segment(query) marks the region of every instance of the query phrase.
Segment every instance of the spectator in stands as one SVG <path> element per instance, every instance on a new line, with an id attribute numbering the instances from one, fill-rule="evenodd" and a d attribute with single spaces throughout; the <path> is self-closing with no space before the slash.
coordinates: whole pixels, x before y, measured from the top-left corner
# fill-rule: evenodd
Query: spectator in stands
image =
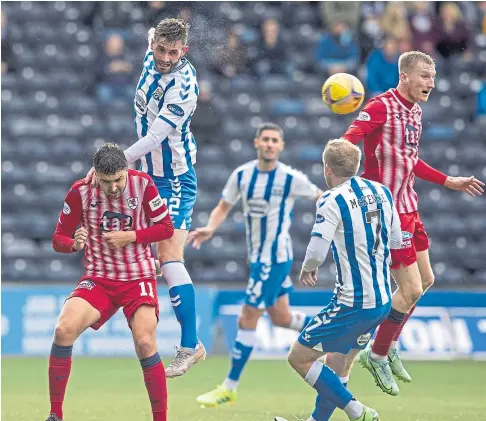
<path id="1" fill-rule="evenodd" d="M 358 36 L 360 47 L 360 53 L 362 60 L 366 60 L 367 56 L 373 49 L 378 48 L 384 37 L 383 29 L 381 26 L 381 17 L 384 12 L 385 7 L 384 2 L 362 2 L 360 5 L 361 11 L 361 15 L 363 18 L 359 30 L 359 36 Z"/>
<path id="2" fill-rule="evenodd" d="M 158 1 L 149 1 L 145 4 L 147 8 L 146 13 L 146 19 L 148 23 L 149 27 L 155 27 L 159 22 L 165 18 L 169 17 L 179 11 L 180 7 L 178 2 Z"/>
<path id="3" fill-rule="evenodd" d="M 98 72 L 97 94 L 100 101 L 105 103 L 109 103 L 115 99 L 130 100 L 133 94 L 131 85 L 133 81 L 133 68 L 131 60 L 127 59 L 125 48 L 124 40 L 119 34 L 113 33 L 107 37 L 104 47 L 104 51 L 101 55 Z"/>
<path id="4" fill-rule="evenodd" d="M 212 70 L 221 75 L 231 78 L 239 74 L 247 72 L 248 68 L 248 57 L 246 49 L 241 44 L 240 39 L 235 30 L 233 29 L 230 33 L 225 45 L 218 48 L 215 53 L 212 63 Z"/>
<path id="5" fill-rule="evenodd" d="M 411 38 L 411 33 L 409 25 L 407 8 L 403 2 L 389 2 L 381 19 L 381 25 L 386 36 L 394 38 L 398 40 Z"/>
<path id="6" fill-rule="evenodd" d="M 216 143 L 221 141 L 220 134 L 221 123 L 220 118 L 222 110 L 222 105 L 214 95 L 211 82 L 204 80 L 199 80 L 199 92 L 197 110 L 193 115 L 191 119 L 191 128 L 198 140 L 198 144 L 200 144 L 202 139 Z"/>
<path id="7" fill-rule="evenodd" d="M 7 24 L 7 17 L 4 11 L 2 9 L 1 16 L 1 37 L 2 35 L 1 44 L 1 73 L 4 74 L 15 71 L 14 60 L 15 56 L 12 50 Z"/>
<path id="8" fill-rule="evenodd" d="M 427 2 L 414 2 L 409 17 L 409 22 L 414 49 L 424 52 L 432 56 L 435 56 L 435 46 L 438 34 L 436 24 L 436 18 L 430 4 Z"/>
<path id="9" fill-rule="evenodd" d="M 445 59 L 455 55 L 462 55 L 466 59 L 471 59 L 472 55 L 468 50 L 471 38 L 471 35 L 463 18 L 461 10 L 457 4 L 452 2 L 444 2 L 440 7 L 438 26 L 438 33 L 436 45 L 436 49 Z"/>
<path id="10" fill-rule="evenodd" d="M 387 38 L 384 43 L 383 47 L 375 50 L 369 56 L 366 67 L 367 67 L 367 88 L 369 96 L 375 96 L 397 86 L 399 80 L 398 63 L 398 59 L 400 54 L 398 41 L 392 38 Z"/>
<path id="11" fill-rule="evenodd" d="M 356 69 L 359 63 L 359 48 L 357 43 L 353 38 L 353 34 L 343 22 L 335 22 L 330 33 L 323 33 L 316 50 L 316 60 L 320 69 L 325 71 L 330 75 L 341 72 L 353 73 Z"/>
<path id="12" fill-rule="evenodd" d="M 360 1 L 325 1 L 320 3 L 320 8 L 323 26 L 328 31 L 332 26 L 333 22 L 343 22 L 351 29 L 353 33 L 357 32 L 360 15 Z"/>
<path id="13" fill-rule="evenodd" d="M 263 21 L 261 28 L 261 36 L 259 44 L 257 47 L 258 51 L 255 61 L 254 69 L 256 74 L 260 76 L 270 74 L 277 74 L 286 73 L 290 70 L 288 65 L 289 65 L 286 55 L 287 48 L 282 38 L 279 22 L 274 17 Z"/>

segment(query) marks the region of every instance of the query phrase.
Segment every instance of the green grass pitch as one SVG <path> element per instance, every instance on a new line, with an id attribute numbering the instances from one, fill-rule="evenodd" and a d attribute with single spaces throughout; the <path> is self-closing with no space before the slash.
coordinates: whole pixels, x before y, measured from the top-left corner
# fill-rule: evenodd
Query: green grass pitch
<path id="1" fill-rule="evenodd" d="M 169 421 L 272 421 L 276 414 L 293 421 L 307 418 L 313 409 L 314 391 L 299 378 L 284 361 L 250 361 L 241 383 L 237 403 L 214 409 L 210 408 L 202 409 L 195 402 L 196 396 L 209 390 L 222 381 L 228 369 L 228 357 L 211 357 L 191 370 L 185 377 L 169 380 Z M 449 421 L 453 420 L 476 421 L 486 421 L 486 403 L 484 381 L 486 373 L 486 362 L 457 361 L 453 362 L 410 362 L 406 364 L 414 379 L 412 384 L 399 383 L 402 392 L 396 397 L 387 396 L 377 388 L 368 372 L 355 364 L 349 388 L 359 400 L 378 410 L 382 421 Z M 99 359 L 75 357 L 64 408 L 65 421 L 88 421 L 92 420 L 115 421 L 151 421 L 151 416 L 140 367 L 136 359 Z M 44 421 L 49 411 L 47 380 L 47 360 L 38 358 L 4 358 L 2 360 L 2 421 Z M 332 421 L 346 421 L 347 417 L 340 411 L 336 411 Z"/>

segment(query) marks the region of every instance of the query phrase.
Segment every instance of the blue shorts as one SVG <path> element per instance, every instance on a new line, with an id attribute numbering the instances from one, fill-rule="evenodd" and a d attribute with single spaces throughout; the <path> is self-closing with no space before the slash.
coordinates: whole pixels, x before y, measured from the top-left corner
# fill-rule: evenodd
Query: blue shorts
<path id="1" fill-rule="evenodd" d="M 372 309 L 355 308 L 337 304 L 337 300 L 334 296 L 329 305 L 310 321 L 301 333 L 298 338 L 299 343 L 307 347 L 315 349 L 322 352 L 337 352 L 346 354 L 352 349 L 364 349 L 371 338 L 377 326 L 386 319 L 391 309 L 391 302 L 379 307 Z"/>
<path id="2" fill-rule="evenodd" d="M 245 303 L 253 307 L 262 309 L 273 306 L 278 298 L 293 291 L 294 288 L 291 279 L 289 275 L 292 267 L 292 260 L 287 262 L 268 265 L 260 263 L 254 263 L 250 264 L 250 277 L 246 291 L 246 296 Z"/>
<path id="3" fill-rule="evenodd" d="M 197 191 L 197 179 L 194 166 L 186 172 L 178 176 L 170 177 L 163 177 L 151 176 L 160 194 L 161 198 L 166 199 L 168 209 L 175 229 L 189 230 L 191 226 L 193 209 L 196 201 Z"/>

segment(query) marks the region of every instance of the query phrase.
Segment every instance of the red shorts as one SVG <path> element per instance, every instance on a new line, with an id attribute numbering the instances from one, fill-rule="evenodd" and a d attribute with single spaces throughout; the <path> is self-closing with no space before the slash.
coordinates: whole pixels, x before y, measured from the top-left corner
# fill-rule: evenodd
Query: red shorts
<path id="1" fill-rule="evenodd" d="M 398 250 L 391 250 L 392 262 L 391 268 L 396 269 L 402 264 L 404 266 L 408 266 L 417 261 L 416 252 L 427 250 L 429 247 L 429 239 L 419 215 L 417 211 L 408 213 L 400 214 L 400 218 L 402 233 L 402 247 Z"/>
<path id="2" fill-rule="evenodd" d="M 105 323 L 122 307 L 126 318 L 129 323 L 132 316 L 140 305 L 149 305 L 154 307 L 157 319 L 159 315 L 159 308 L 157 292 L 157 284 L 155 278 L 142 278 L 135 281 L 128 281 L 124 282 L 83 276 L 69 297 L 79 297 L 84 299 L 101 313 L 100 320 L 91 326 L 93 329 L 97 330 Z"/>

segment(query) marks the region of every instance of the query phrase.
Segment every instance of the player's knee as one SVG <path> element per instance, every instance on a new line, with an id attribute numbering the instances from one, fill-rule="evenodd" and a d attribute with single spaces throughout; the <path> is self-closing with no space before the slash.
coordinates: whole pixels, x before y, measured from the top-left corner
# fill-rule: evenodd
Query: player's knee
<path id="1" fill-rule="evenodd" d="M 137 338 L 135 338 L 135 346 L 137 355 L 140 359 L 149 357 L 155 354 L 156 350 L 156 345 L 155 338 L 150 334 L 144 334 L 146 335 L 141 335 Z"/>
<path id="2" fill-rule="evenodd" d="M 289 327 L 292 321 L 292 317 L 290 313 L 291 312 L 278 312 L 276 313 L 272 313 L 271 315 L 271 319 L 274 326 L 281 327 Z"/>
<path id="3" fill-rule="evenodd" d="M 183 249 L 179 250 L 176 246 L 173 250 L 165 250 L 161 251 L 159 250 L 158 254 L 158 258 L 161 265 L 162 265 L 168 262 L 177 261 L 183 261 Z"/>
<path id="4" fill-rule="evenodd" d="M 409 305 L 412 306 L 420 299 L 423 294 L 422 284 L 417 284 L 419 285 L 412 285 L 407 288 L 406 294 L 406 298 Z"/>
<path id="5" fill-rule="evenodd" d="M 54 338 L 54 342 L 59 345 L 63 345 L 65 346 L 72 345 L 76 339 L 78 335 L 78 329 L 71 323 L 65 320 L 60 320 L 57 324 L 55 328 Z"/>
<path id="6" fill-rule="evenodd" d="M 432 273 L 427 276 L 428 277 L 422 278 L 422 288 L 424 294 L 434 283 L 435 281 L 435 277 Z"/>
<path id="7" fill-rule="evenodd" d="M 238 319 L 238 325 L 240 329 L 256 329 L 257 323 L 260 316 L 260 312 L 258 310 L 251 307 L 247 305 L 244 305 Z"/>

